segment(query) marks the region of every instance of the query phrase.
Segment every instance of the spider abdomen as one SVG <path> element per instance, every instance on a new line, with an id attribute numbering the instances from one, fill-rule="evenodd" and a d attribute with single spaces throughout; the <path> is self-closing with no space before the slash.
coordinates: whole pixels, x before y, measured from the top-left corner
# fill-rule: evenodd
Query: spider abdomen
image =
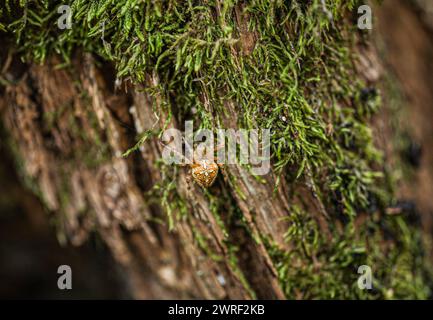
<path id="1" fill-rule="evenodd" d="M 199 184 L 201 187 L 206 188 L 210 187 L 214 182 L 218 174 L 218 165 L 214 162 L 206 160 L 202 161 L 191 165 L 191 173 L 193 178 L 195 182 Z"/>

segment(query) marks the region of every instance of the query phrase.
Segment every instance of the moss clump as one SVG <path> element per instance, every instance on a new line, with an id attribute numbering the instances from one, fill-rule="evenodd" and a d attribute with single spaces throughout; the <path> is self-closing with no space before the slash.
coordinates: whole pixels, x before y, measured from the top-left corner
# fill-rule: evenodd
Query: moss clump
<path id="1" fill-rule="evenodd" d="M 416 228 L 407 226 L 402 216 L 390 216 L 382 217 L 374 214 L 371 221 L 361 224 L 356 230 L 353 224 L 348 224 L 341 231 L 334 230 L 332 240 L 327 239 L 321 234 L 317 223 L 305 212 L 294 206 L 291 219 L 293 223 L 287 232 L 286 239 L 295 247 L 289 252 L 282 251 L 270 241 L 266 242 L 273 260 L 278 269 L 279 277 L 288 298 L 324 299 L 427 299 L 432 295 L 430 290 L 432 275 L 426 265 L 422 238 Z M 373 279 L 373 290 L 361 290 L 358 286 L 358 269 L 362 264 L 371 267 Z"/>
<path id="2" fill-rule="evenodd" d="M 254 0 L 244 4 L 239 1 L 77 0 L 72 1 L 24 0 L 6 0 L 0 21 L 0 30 L 6 30 L 17 42 L 17 47 L 25 58 L 41 62 L 51 53 L 61 54 L 67 64 L 76 47 L 101 56 L 115 65 L 118 77 L 144 83 L 147 74 L 157 75 L 161 81 L 157 87 L 145 89 L 151 94 L 157 93 L 162 101 L 161 112 L 178 120 L 192 119 L 204 129 L 221 125 L 228 101 L 234 104 L 239 128 L 270 128 L 272 157 L 276 172 L 290 184 L 310 176 L 332 219 L 342 221 L 342 232 L 332 229 L 333 241 L 329 243 L 323 239 L 310 215 L 296 207 L 288 218 L 292 224 L 286 238 L 295 244 L 296 250 L 283 253 L 268 240 L 264 239 L 279 271 L 280 279 L 288 297 L 335 298 L 426 297 L 427 290 L 420 275 L 422 269 L 416 245 L 419 237 L 415 231 L 405 225 L 403 219 L 382 216 L 379 220 L 372 215 L 388 205 L 391 197 L 385 183 L 381 154 L 374 148 L 369 121 L 380 105 L 380 94 L 357 80 L 353 65 L 352 47 L 357 31 L 350 18 L 357 1 L 294 1 Z M 166 210 L 169 229 L 174 227 L 173 212 L 186 212 L 184 201 L 176 194 L 174 183 L 169 183 L 155 188 Z M 371 263 L 376 273 L 375 291 L 369 294 L 354 288 L 356 275 L 355 265 Z M 58 5 L 71 4 L 73 28 L 64 30 L 57 29 Z M 382 244 L 385 238 L 383 231 L 389 224 L 398 246 L 388 248 Z M 237 9 L 241 8 L 245 15 L 245 30 L 240 31 Z M 355 228 L 355 223 L 361 212 L 370 212 L 361 227 Z M 252 47 L 244 49 L 245 32 L 255 39 Z M 140 144 L 152 133 L 147 132 Z"/>
<path id="3" fill-rule="evenodd" d="M 295 174 L 286 176 L 291 181 L 300 177 L 307 166 L 311 168 L 324 194 L 333 193 L 333 202 L 341 203 L 342 214 L 354 216 L 359 208 L 367 205 L 371 187 L 381 175 L 371 168 L 381 159 L 371 144 L 371 133 L 367 124 L 370 114 L 376 109 L 375 104 L 361 96 L 363 84 L 354 80 L 350 51 L 351 38 L 346 35 L 354 28 L 345 17 L 354 8 L 355 2 L 328 1 L 326 5 L 318 0 L 308 2 L 256 0 L 244 6 L 243 11 L 247 16 L 246 32 L 257 34 L 253 49 L 247 55 L 240 49 L 242 38 L 237 23 L 236 9 L 239 5 L 238 1 L 211 2 L 191 1 L 185 2 L 169 1 L 108 0 L 94 1 L 77 0 L 69 2 L 72 10 L 72 29 L 60 30 L 57 26 L 58 12 L 59 1 L 15 1 L 7 0 L 2 21 L 14 35 L 24 56 L 42 62 L 50 52 L 58 52 L 67 62 L 76 46 L 104 57 L 115 64 L 118 77 L 130 78 L 139 82 L 144 81 L 146 74 L 156 73 L 161 80 L 158 88 L 154 88 L 162 97 L 164 111 L 173 115 L 179 120 L 194 118 L 201 127 L 211 128 L 218 124 L 220 116 L 225 113 L 224 102 L 235 102 L 240 128 L 270 128 L 272 133 L 272 155 L 277 172 L 282 173 L 289 167 Z M 204 95 L 214 111 L 204 106 Z M 321 178 L 324 171 L 328 172 L 325 178 Z"/>

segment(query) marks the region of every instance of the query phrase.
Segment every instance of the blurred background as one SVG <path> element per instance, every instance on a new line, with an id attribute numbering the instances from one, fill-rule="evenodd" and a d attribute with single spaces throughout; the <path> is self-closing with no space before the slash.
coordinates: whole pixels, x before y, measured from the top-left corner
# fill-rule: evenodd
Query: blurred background
<path id="1" fill-rule="evenodd" d="M 4 140 L 0 140 L 0 286 L 0 299 L 110 299 L 129 298 L 128 291 L 123 287 L 122 274 L 106 248 L 95 237 L 91 237 L 82 247 L 67 246 L 61 247 L 57 238 L 54 227 L 49 224 L 48 213 L 35 195 L 22 185 L 19 178 L 16 174 L 13 164 L 5 151 Z M 59 290 L 57 286 L 58 277 L 57 270 L 60 265 L 69 265 L 72 270 L 73 290 Z"/>

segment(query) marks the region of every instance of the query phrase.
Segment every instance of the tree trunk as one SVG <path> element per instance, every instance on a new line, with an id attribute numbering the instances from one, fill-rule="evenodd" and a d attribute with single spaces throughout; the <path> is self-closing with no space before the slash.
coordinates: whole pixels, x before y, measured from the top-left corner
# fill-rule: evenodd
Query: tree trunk
<path id="1" fill-rule="evenodd" d="M 38 196 L 47 209 L 61 243 L 80 247 L 93 233 L 100 237 L 123 270 L 131 295 L 136 298 L 273 299 L 304 298 L 428 298 L 431 284 L 428 250 L 423 239 L 430 239 L 432 210 L 431 187 L 433 157 L 427 151 L 419 170 L 412 168 L 399 138 L 415 127 L 417 143 L 428 147 L 429 116 L 411 118 L 407 127 L 393 126 L 396 106 L 390 83 L 397 82 L 388 71 L 395 69 L 404 89 L 415 94 L 415 101 L 400 100 L 399 110 L 429 110 L 424 103 L 433 92 L 425 81 L 425 88 L 418 86 L 428 73 L 412 74 L 400 64 L 411 51 L 417 60 L 420 53 L 400 48 L 409 41 L 396 31 L 400 23 L 389 14 L 389 7 L 413 18 L 404 20 L 425 37 L 425 49 L 431 37 L 410 6 L 400 3 L 374 9 L 374 17 L 392 45 L 400 45 L 385 61 L 377 48 L 384 37 L 356 29 L 357 5 L 342 5 L 338 1 L 282 2 L 276 1 L 195 3 L 121 0 L 115 3 L 108 0 L 95 5 L 73 0 L 72 30 L 57 30 L 55 4 L 42 1 L 21 5 L 9 0 L 0 23 L 8 31 L 2 35 L 1 107 L 3 136 L 24 183 Z M 204 128 L 271 128 L 272 171 L 259 178 L 241 164 L 227 165 L 212 187 L 205 189 L 190 180 L 188 168 L 163 164 L 159 134 L 166 128 L 182 128 L 187 119 Z M 373 268 L 373 290 L 361 290 L 357 284 L 361 264 Z M 424 223 L 423 231 L 411 215 L 413 207 L 406 204 L 412 198 Z M 108 21 L 104 34 L 100 34 L 100 21 Z M 414 185 L 410 183 L 413 172 L 420 177 Z"/>

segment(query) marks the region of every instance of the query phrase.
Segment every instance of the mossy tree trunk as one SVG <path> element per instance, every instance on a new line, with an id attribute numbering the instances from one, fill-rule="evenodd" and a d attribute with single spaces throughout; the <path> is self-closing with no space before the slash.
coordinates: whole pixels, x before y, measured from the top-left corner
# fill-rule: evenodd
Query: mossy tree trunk
<path id="1" fill-rule="evenodd" d="M 386 98 L 389 93 L 381 81 L 382 68 L 379 56 L 365 33 L 356 30 L 356 2 L 341 5 L 339 1 L 252 1 L 212 1 L 106 1 L 72 1 L 73 29 L 56 30 L 56 4 L 43 1 L 17 3 L 8 0 L 3 9 L 3 40 L 0 107 L 5 135 L 24 182 L 39 196 L 48 210 L 61 243 L 79 246 L 93 233 L 98 234 L 123 268 L 131 293 L 138 298 L 224 298 L 239 299 L 428 297 L 430 285 L 419 228 L 410 224 L 405 216 L 405 209 L 395 207 L 395 172 L 397 164 L 388 165 L 383 157 L 398 157 L 396 149 L 385 150 L 384 143 L 393 133 L 374 139 L 376 112 L 380 104 L 378 85 Z M 205 128 L 271 128 L 273 172 L 258 179 L 243 165 L 228 165 L 215 185 L 206 190 L 189 181 L 187 169 L 165 165 L 161 160 L 160 131 L 171 127 L 182 128 L 184 120 L 194 120 L 196 125 Z M 357 288 L 357 267 L 365 264 L 373 267 L 374 291 L 364 291 Z M 99 28 L 102 21 L 106 22 L 102 40 Z"/>

